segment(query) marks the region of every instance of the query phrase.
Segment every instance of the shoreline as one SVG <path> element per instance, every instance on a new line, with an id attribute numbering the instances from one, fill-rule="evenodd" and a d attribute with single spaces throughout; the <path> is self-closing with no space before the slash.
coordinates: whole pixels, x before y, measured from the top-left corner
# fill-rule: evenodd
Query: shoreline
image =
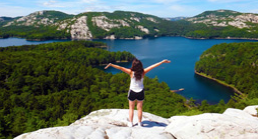
<path id="1" fill-rule="evenodd" d="M 217 40 L 221 39 L 224 40 L 232 40 L 236 39 L 243 40 L 258 40 L 258 38 L 248 38 L 234 37 L 230 37 L 222 38 L 218 37 L 212 38 L 199 38 L 184 36 L 177 35 L 173 36 L 169 35 L 165 35 L 165 36 L 156 36 L 145 37 L 140 39 L 130 38 L 120 38 L 110 39 L 111 40 L 129 40 L 127 39 L 132 40 L 141 40 L 147 38 L 155 38 L 168 36 L 166 37 L 183 37 L 188 39 L 205 40 L 211 39 L 212 41 L 212 39 Z M 25 39 L 28 41 L 40 41 L 57 40 L 75 40 L 73 39 L 64 38 L 58 39 L 60 38 L 46 39 L 27 39 L 25 36 L 25 38 L 17 36 L 12 36 L 14 37 L 0 37 L 0 39 L 16 38 L 20 38 Z M 92 38 L 90 39 L 80 39 L 83 40 L 98 40 L 102 38 Z M 109 39 L 105 39 L 108 40 L 109 40 Z"/>
<path id="2" fill-rule="evenodd" d="M 208 40 L 209 39 L 214 40 L 212 39 L 217 40 L 258 40 L 258 38 L 247 38 L 233 37 L 219 38 L 221 37 L 209 38 L 197 38 L 184 36 L 180 36 L 188 39 L 204 40 Z"/>
<path id="3" fill-rule="evenodd" d="M 209 76 L 204 73 L 200 73 L 195 70 L 195 72 L 194 70 L 195 74 L 203 77 L 211 80 L 215 81 L 220 84 L 233 89 L 234 91 L 235 92 L 240 95 L 243 96 L 245 96 L 244 93 L 243 93 L 237 89 L 237 88 L 222 81 L 215 78 L 213 78 Z"/>

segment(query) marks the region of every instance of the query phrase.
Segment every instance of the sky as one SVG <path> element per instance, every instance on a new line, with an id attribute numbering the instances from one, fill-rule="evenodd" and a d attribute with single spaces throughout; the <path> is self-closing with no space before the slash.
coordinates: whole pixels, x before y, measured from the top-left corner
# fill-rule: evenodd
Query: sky
<path id="1" fill-rule="evenodd" d="M 14 17 L 21 16 L 25 16 L 37 11 L 48 10 L 54 10 L 63 12 L 69 14 L 76 14 L 93 11 L 96 12 L 112 12 L 118 10 L 127 11 L 131 11 L 154 15 L 160 17 L 177 17 L 181 16 L 188 17 L 192 17 L 202 13 L 202 12 L 207 11 L 223 9 L 246 13 L 258 13 L 258 0 L 0 0 L 0 16 Z"/>

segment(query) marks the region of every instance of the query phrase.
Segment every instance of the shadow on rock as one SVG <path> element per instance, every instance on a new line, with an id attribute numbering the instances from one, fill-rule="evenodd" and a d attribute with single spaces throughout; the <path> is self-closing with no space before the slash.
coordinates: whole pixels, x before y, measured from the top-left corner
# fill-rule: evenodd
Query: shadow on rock
<path id="1" fill-rule="evenodd" d="M 149 121 L 142 121 L 143 127 L 149 127 L 147 128 L 158 127 L 165 127 L 168 125 L 166 124 L 161 122 Z"/>

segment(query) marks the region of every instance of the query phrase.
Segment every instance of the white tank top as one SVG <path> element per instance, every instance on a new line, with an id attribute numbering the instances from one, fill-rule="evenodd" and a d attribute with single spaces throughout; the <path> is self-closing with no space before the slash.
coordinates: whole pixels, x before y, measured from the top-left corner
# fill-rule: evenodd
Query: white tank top
<path id="1" fill-rule="evenodd" d="M 134 73 L 133 71 L 133 77 L 131 79 L 130 86 L 130 90 L 134 91 L 135 92 L 141 92 L 144 88 L 143 82 L 143 78 L 139 79 L 141 80 L 136 80 L 136 76 L 135 78 Z"/>

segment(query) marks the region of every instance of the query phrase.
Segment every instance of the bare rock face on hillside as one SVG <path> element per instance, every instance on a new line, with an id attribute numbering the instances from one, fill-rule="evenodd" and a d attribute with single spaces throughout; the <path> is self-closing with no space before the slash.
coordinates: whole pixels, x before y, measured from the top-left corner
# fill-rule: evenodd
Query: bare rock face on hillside
<path id="1" fill-rule="evenodd" d="M 194 17 L 186 19 L 188 21 L 195 23 L 203 23 L 207 25 L 208 26 L 218 26 L 222 27 L 231 26 L 242 29 L 243 28 L 251 28 L 255 26 L 258 22 L 258 15 L 256 14 L 243 13 L 235 14 L 238 12 L 231 11 L 231 14 L 222 16 L 220 15 L 216 15 L 216 13 L 209 13 L 211 14 L 195 17 Z M 223 10 L 217 10 L 219 11 L 214 11 L 217 12 L 228 14 Z"/>
<path id="2" fill-rule="evenodd" d="M 32 132 L 23 134 L 15 138 L 18 139 L 29 139 L 33 138 L 42 139 L 49 138 L 47 139 L 58 138 L 104 138 L 121 138 L 140 139 L 144 138 L 173 139 L 177 138 L 178 139 L 201 138 L 203 139 L 218 138 L 232 139 L 239 138 L 237 139 L 246 138 L 258 138 L 258 118 L 250 115 L 250 114 L 242 110 L 229 108 L 222 114 L 208 113 L 192 116 L 174 116 L 168 119 L 163 118 L 146 112 L 143 113 L 143 127 L 139 127 L 136 123 L 133 127 L 127 127 L 128 117 L 128 110 L 124 109 L 106 109 L 95 111 L 91 113 L 87 116 L 76 121 L 69 126 L 61 127 L 57 127 L 42 129 Z M 138 122 L 137 115 L 137 111 L 135 111 L 134 119 L 134 123 Z M 251 107 L 254 109 L 256 107 Z"/>
<path id="3" fill-rule="evenodd" d="M 7 32 L 10 31 L 15 30 L 15 32 L 21 32 L 27 34 L 26 37 L 38 39 L 60 38 L 65 39 L 71 39 L 75 40 L 80 39 L 85 40 L 98 38 L 99 39 L 141 39 L 145 36 L 154 36 L 155 32 L 159 32 L 163 34 L 160 29 L 164 28 L 162 25 L 163 21 L 162 19 L 154 16 L 138 13 L 132 12 L 116 11 L 112 13 L 104 12 L 89 12 L 81 13 L 77 15 L 72 15 L 64 13 L 57 11 L 45 10 L 32 13 L 26 16 L 14 18 L 7 18 L 0 17 L 1 28 L 5 28 Z M 40 34 L 43 33 L 42 37 L 34 34 Z M 34 32 L 29 34 L 29 31 Z"/>
<path id="4" fill-rule="evenodd" d="M 71 29 L 70 31 L 72 39 L 91 39 L 92 37 L 91 31 L 89 29 L 87 25 L 87 16 L 81 16 L 81 17 L 77 19 L 73 25 L 71 25 Z"/>
<path id="5" fill-rule="evenodd" d="M 105 16 L 95 16 L 97 17 L 93 17 L 92 20 L 93 24 L 104 30 L 109 31 L 113 28 L 118 28 L 126 26 L 128 27 L 130 26 L 126 21 L 118 19 L 109 19 Z"/>
<path id="6" fill-rule="evenodd" d="M 16 24 L 18 26 L 32 26 L 39 27 L 41 25 L 52 25 L 57 18 L 41 17 L 38 16 L 43 16 L 46 11 L 38 11 L 36 12 L 35 12 L 27 16 L 24 16 L 20 18 L 15 21 L 7 22 L 9 23 L 4 26 L 5 27 Z"/>

